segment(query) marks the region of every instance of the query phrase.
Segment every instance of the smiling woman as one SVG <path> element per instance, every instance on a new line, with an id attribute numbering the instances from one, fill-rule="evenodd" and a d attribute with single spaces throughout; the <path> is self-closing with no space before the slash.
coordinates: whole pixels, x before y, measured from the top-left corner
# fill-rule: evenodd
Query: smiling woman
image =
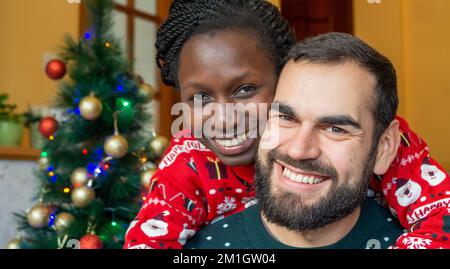
<path id="1" fill-rule="evenodd" d="M 182 49 L 180 57 L 178 80 L 182 101 L 190 105 L 192 113 L 184 116 L 192 118 L 191 122 L 199 121 L 206 124 L 210 117 L 204 113 L 196 113 L 193 100 L 197 100 L 205 105 L 211 102 L 215 102 L 217 106 L 222 107 L 222 114 L 214 115 L 213 124 L 213 133 L 203 133 L 199 140 L 209 148 L 213 150 L 222 161 L 228 165 L 247 164 L 252 162 L 257 150 L 259 139 L 248 135 L 250 118 L 241 118 L 231 122 L 224 114 L 226 104 L 240 103 L 244 105 L 248 103 L 259 104 L 264 103 L 268 105 L 273 97 L 276 80 L 273 63 L 269 59 L 262 51 L 257 49 L 257 38 L 256 34 L 241 32 L 225 31 L 218 34 L 201 34 L 189 40 Z M 243 121 L 246 126 L 244 134 L 233 132 Z M 259 115 L 258 111 L 249 111 L 248 115 Z M 225 135 L 226 130 L 231 130 L 231 134 Z M 227 140 L 223 137 L 232 137 Z M 194 129 L 192 125 L 189 129 Z"/>

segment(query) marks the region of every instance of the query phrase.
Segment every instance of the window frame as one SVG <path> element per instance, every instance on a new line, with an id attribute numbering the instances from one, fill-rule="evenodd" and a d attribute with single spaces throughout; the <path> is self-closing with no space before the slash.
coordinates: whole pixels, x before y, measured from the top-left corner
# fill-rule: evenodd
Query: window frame
<path id="1" fill-rule="evenodd" d="M 139 10 L 135 8 L 135 0 L 127 0 L 127 5 L 115 3 L 113 8 L 117 11 L 123 12 L 127 17 L 127 58 L 131 63 L 134 58 L 134 44 L 135 40 L 134 31 L 135 24 L 134 22 L 135 18 L 140 18 L 145 20 L 154 22 L 158 28 L 167 17 L 172 0 L 157 0 L 156 15 L 152 15 L 143 11 Z M 175 118 L 176 117 L 171 115 L 171 107 L 180 100 L 179 93 L 170 87 L 163 84 L 158 71 L 156 77 L 159 85 L 151 85 L 158 89 L 154 99 L 159 102 L 158 126 L 154 126 L 160 134 L 169 138 L 172 136 L 171 131 L 171 125 Z M 89 23 L 87 17 L 87 10 L 85 5 L 80 5 L 79 30 L 79 37 L 82 37 L 89 27 Z"/>

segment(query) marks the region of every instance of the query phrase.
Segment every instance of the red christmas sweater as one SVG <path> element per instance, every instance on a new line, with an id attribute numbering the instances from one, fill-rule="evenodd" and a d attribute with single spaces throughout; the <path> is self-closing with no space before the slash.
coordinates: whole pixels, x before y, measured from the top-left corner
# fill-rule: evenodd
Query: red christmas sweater
<path id="1" fill-rule="evenodd" d="M 202 226 L 236 213 L 255 203 L 254 180 L 254 165 L 236 166 L 228 166 L 221 162 L 214 153 L 194 138 L 179 137 L 173 139 L 152 179 L 150 189 L 143 205 L 136 218 L 131 223 L 126 234 L 124 247 L 129 249 L 150 248 L 156 249 L 181 248 Z M 420 248 L 450 248 L 450 183 L 450 178 L 443 168 L 430 157 L 426 143 L 410 130 L 408 124 L 403 119 L 398 118 L 402 135 L 397 157 L 385 175 L 372 178 L 371 188 L 383 195 L 386 205 L 407 231 L 397 239 L 395 248 L 415 249 Z"/>

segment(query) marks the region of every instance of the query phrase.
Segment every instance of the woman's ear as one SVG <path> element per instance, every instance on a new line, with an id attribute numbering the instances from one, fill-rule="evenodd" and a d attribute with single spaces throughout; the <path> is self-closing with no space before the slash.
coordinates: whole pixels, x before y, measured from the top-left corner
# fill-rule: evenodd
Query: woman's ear
<path id="1" fill-rule="evenodd" d="M 395 118 L 391 123 L 385 131 L 381 136 L 378 145 L 378 149 L 374 167 L 373 172 L 378 175 L 383 175 L 388 169 L 393 161 L 396 157 L 401 138 L 400 137 L 399 122 Z"/>

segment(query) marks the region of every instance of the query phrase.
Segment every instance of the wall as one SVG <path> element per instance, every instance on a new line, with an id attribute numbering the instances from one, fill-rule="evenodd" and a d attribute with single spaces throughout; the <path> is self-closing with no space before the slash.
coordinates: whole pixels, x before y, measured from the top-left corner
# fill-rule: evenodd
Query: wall
<path id="1" fill-rule="evenodd" d="M 448 170 L 450 169 L 450 115 L 446 108 L 450 99 L 450 51 L 448 47 L 450 40 L 450 24 L 448 20 L 450 8 L 450 0 L 382 0 L 380 4 L 375 3 L 371 4 L 366 0 L 354 0 L 354 26 L 355 34 L 376 48 L 392 60 L 398 72 L 399 78 L 400 114 L 406 118 L 413 130 L 417 132 L 429 145 L 432 156 Z"/>
<path id="2" fill-rule="evenodd" d="M 282 6 L 281 5 L 281 0 L 267 0 L 278 7 Z"/>
<path id="3" fill-rule="evenodd" d="M 1 0 L 0 5 L 0 31 L 2 38 L 0 44 L 0 58 L 3 62 L 0 66 L 0 92 L 7 92 L 10 96 L 10 101 L 18 104 L 20 112 L 26 110 L 29 104 L 36 105 L 48 105 L 56 93 L 57 85 L 44 74 L 44 53 L 54 53 L 58 51 L 59 46 L 63 44 L 63 34 L 67 32 L 74 37 L 78 37 L 79 9 L 79 4 L 71 4 L 63 0 L 47 0 L 43 1 L 29 0 Z"/>
<path id="4" fill-rule="evenodd" d="M 4 248 L 7 242 L 19 235 L 16 220 L 13 216 L 13 213 L 23 213 L 35 204 L 34 197 L 38 192 L 37 189 L 39 182 L 33 174 L 33 171 L 37 170 L 37 166 L 36 162 L 26 161 L 10 161 L 0 160 L 0 204 L 2 205 L 0 208 L 0 249 Z"/>

